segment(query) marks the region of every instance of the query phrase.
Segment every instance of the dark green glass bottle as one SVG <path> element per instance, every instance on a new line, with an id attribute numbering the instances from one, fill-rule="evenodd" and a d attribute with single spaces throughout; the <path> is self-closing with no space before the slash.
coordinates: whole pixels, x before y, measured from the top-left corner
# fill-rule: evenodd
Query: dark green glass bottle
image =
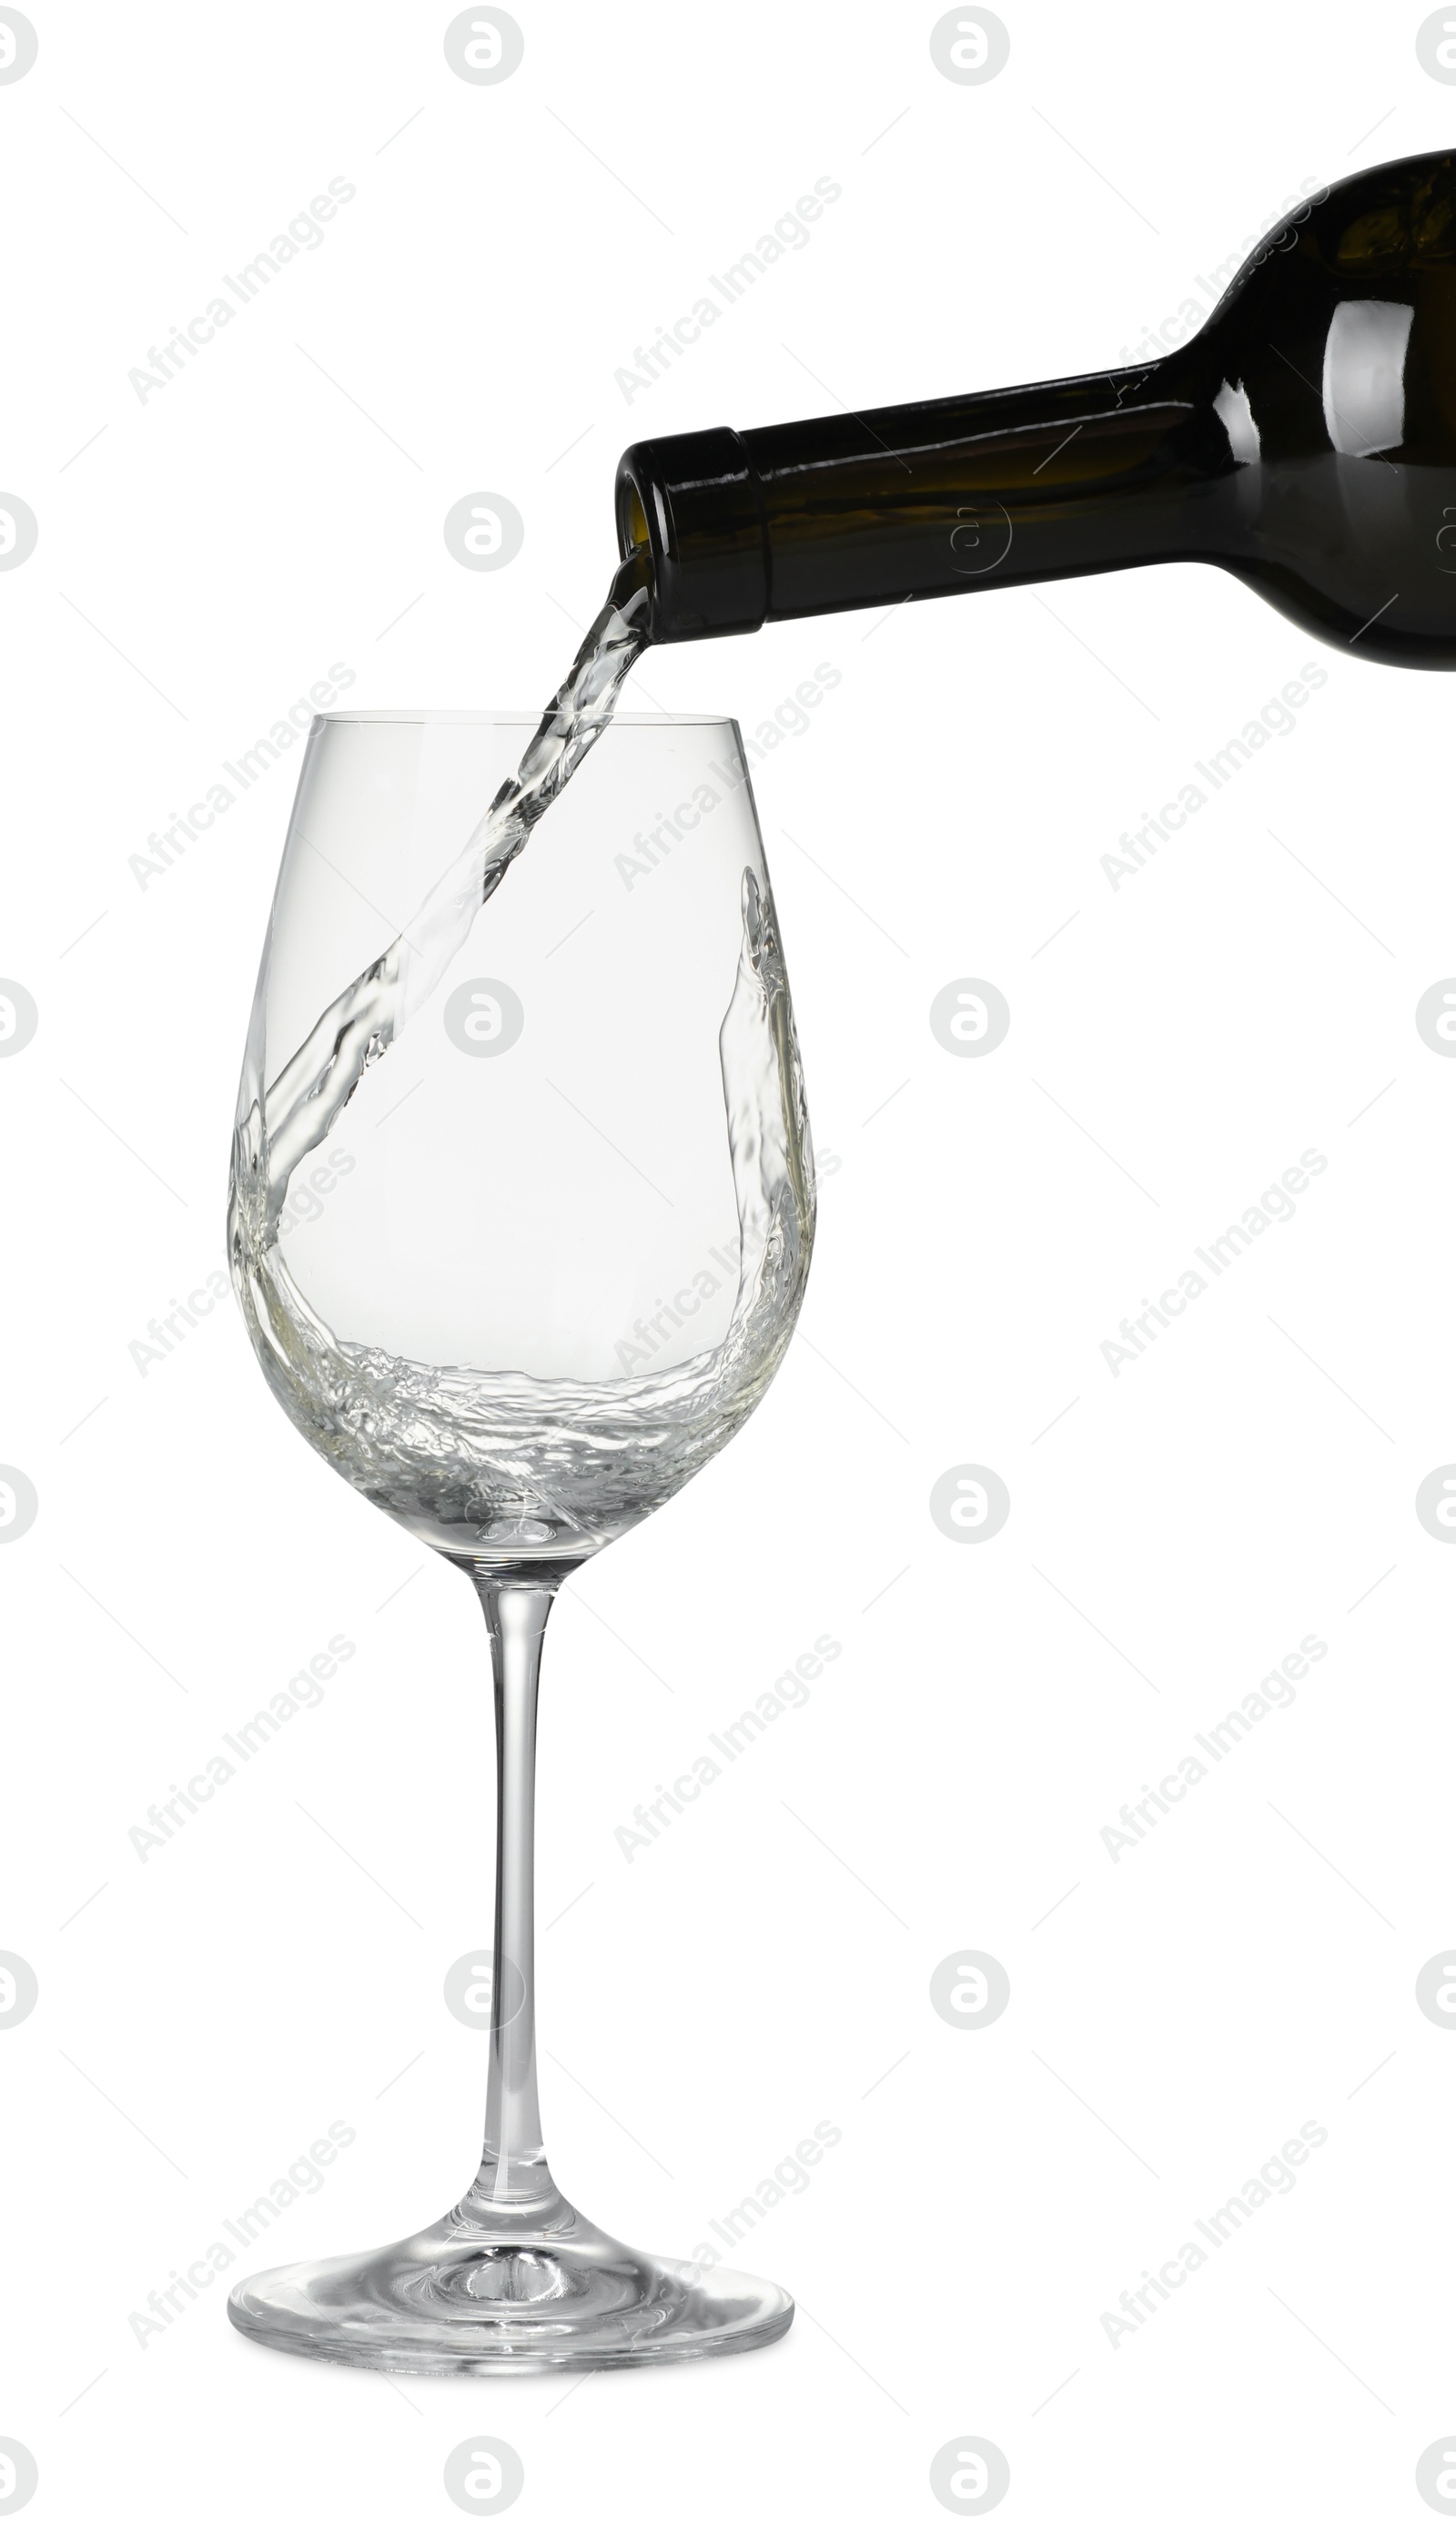
<path id="1" fill-rule="evenodd" d="M 745 431 L 716 429 L 641 442 L 626 451 L 617 480 L 619 545 L 649 586 L 651 639 L 669 642 L 752 630 L 769 621 L 1168 561 L 1206 561 L 1237 575 L 1305 629 L 1360 657 L 1408 666 L 1456 667 L 1456 152 L 1413 158 L 1357 173 L 1315 196 L 1252 253 L 1198 336 L 1151 366 Z"/>

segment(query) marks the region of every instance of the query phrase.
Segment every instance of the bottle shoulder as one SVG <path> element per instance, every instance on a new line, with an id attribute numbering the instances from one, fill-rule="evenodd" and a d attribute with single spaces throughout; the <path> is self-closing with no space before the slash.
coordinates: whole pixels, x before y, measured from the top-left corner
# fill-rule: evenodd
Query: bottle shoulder
<path id="1" fill-rule="evenodd" d="M 1265 454 L 1386 454 L 1425 464 L 1456 462 L 1456 152 L 1441 152 L 1364 171 L 1313 197 L 1251 253 L 1199 333 L 1166 362 L 1170 376 L 1197 405 L 1237 410 L 1248 446 L 1256 440 Z"/>

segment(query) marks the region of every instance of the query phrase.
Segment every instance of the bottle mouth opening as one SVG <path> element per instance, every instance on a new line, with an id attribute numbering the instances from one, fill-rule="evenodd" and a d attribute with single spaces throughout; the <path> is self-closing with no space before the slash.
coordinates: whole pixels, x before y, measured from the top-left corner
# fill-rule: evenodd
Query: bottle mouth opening
<path id="1" fill-rule="evenodd" d="M 648 547 L 650 539 L 646 514 L 640 494 L 634 481 L 624 482 L 619 524 L 620 554 L 624 560 L 639 549 Z"/>
<path id="2" fill-rule="evenodd" d="M 743 444 L 732 431 L 718 429 L 640 442 L 627 449 L 619 465 L 616 489 L 616 523 L 622 563 L 636 561 L 645 571 L 649 601 L 649 638 L 655 643 L 757 630 L 767 616 L 769 588 L 767 539 L 760 498 Z"/>

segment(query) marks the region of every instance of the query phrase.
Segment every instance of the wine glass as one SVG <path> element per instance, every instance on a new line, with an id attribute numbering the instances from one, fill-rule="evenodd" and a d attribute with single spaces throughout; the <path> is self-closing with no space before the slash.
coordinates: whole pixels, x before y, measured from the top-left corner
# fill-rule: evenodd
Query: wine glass
<path id="1" fill-rule="evenodd" d="M 793 2301 L 776 2284 L 625 2248 L 578 2214 L 551 2179 L 538 2118 L 533 1985 L 533 1796 L 540 1648 L 555 1591 L 572 1570 L 660 1506 L 727 1442 L 763 1396 L 789 1341 L 808 1271 L 814 1225 L 813 1164 L 793 1019 L 747 766 L 731 720 L 616 716 L 529 843 L 481 859 L 482 815 L 536 722 L 506 715 L 372 712 L 314 720 L 287 839 L 250 1027 L 234 1144 L 229 1237 L 233 1281 L 263 1374 L 297 1428 L 353 1487 L 466 1572 L 480 1595 L 491 1641 L 497 1751 L 496 1893 L 485 2144 L 478 2174 L 457 2207 L 419 2234 L 382 2251 L 272 2270 L 236 2286 L 228 2312 L 244 2334 L 281 2350 L 389 2370 L 440 2373 L 647 2364 L 759 2347 L 788 2328 Z"/>

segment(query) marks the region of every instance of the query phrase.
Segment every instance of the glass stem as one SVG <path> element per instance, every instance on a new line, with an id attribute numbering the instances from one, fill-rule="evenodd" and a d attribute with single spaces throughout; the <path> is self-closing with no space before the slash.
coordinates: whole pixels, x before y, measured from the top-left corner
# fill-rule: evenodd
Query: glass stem
<path id="1" fill-rule="evenodd" d="M 534 1585 L 478 1582 L 491 1642 L 497 1756 L 497 1813 L 494 1928 L 489 2071 L 484 2153 L 472 2195 L 476 2203 L 501 2209 L 537 2206 L 554 2192 L 541 2139 L 537 2085 L 534 1969 L 534 1814 L 537 1713 L 541 1642 L 554 1592 Z"/>

